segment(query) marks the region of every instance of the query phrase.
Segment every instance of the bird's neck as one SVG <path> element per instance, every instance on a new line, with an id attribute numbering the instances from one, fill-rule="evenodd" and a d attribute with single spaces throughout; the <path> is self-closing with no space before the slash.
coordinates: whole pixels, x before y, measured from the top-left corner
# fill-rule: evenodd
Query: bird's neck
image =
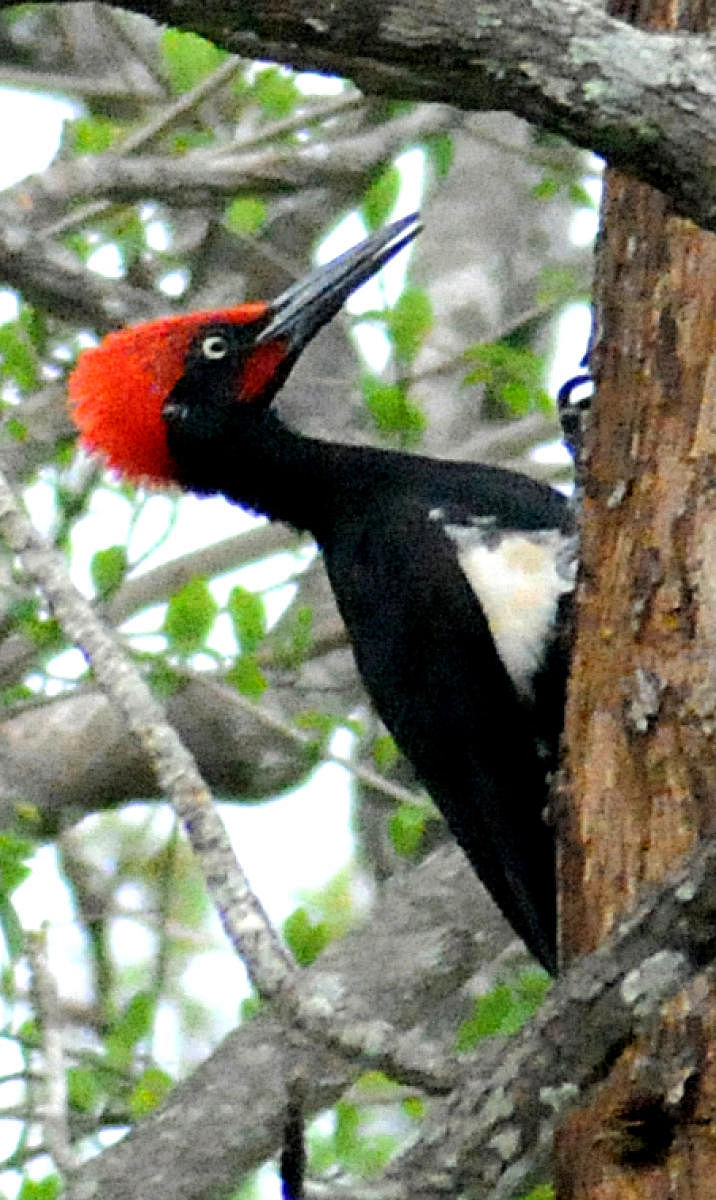
<path id="1" fill-rule="evenodd" d="M 212 490 L 220 491 L 231 500 L 257 513 L 311 532 L 320 544 L 324 542 L 339 504 L 361 503 L 368 489 L 373 487 L 382 473 L 383 458 L 390 453 L 368 447 L 346 445 L 312 438 L 291 430 L 270 410 L 266 410 L 242 426 L 236 438 L 228 434 L 217 449 L 219 472 L 213 476 Z"/>

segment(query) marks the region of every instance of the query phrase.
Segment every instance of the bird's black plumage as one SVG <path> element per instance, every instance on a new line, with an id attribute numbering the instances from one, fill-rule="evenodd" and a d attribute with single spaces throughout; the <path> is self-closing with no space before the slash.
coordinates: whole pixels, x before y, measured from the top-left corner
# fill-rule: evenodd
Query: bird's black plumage
<path id="1" fill-rule="evenodd" d="M 237 398 L 237 383 L 254 348 L 272 329 L 270 315 L 256 327 L 212 324 L 200 332 L 187 357 L 185 373 L 163 405 L 169 448 L 180 483 L 198 492 L 218 492 L 254 511 L 312 532 L 322 551 L 333 590 L 351 640 L 358 668 L 380 716 L 416 770 L 479 875 L 517 932 L 548 971 L 556 970 L 555 838 L 545 816 L 550 776 L 557 764 L 566 674 L 565 626 L 570 599 L 571 510 L 563 495 L 525 476 L 479 464 L 451 462 L 373 448 L 318 441 L 287 428 L 269 406 L 302 346 L 337 306 L 336 290 L 309 288 L 283 307 L 279 336 L 287 338 L 285 360 L 263 394 L 246 403 Z M 295 311 L 304 319 L 300 334 L 291 339 Z M 339 288 L 351 291 L 343 271 Z"/>
<path id="2" fill-rule="evenodd" d="M 553 833 L 544 818 L 549 776 L 556 766 L 567 662 L 560 639 L 568 588 L 557 602 L 540 661 L 527 688 L 517 688 L 498 652 L 485 613 L 460 563 L 457 543 L 447 530 L 460 527 L 480 540 L 482 527 L 469 524 L 476 518 L 491 518 L 483 539 L 499 548 L 501 535 L 534 535 L 555 530 L 569 537 L 570 515 L 564 496 L 526 477 L 477 464 L 458 463 L 309 439 L 287 428 L 270 410 L 233 405 L 212 410 L 217 426 L 205 437 L 206 418 L 194 417 L 201 434 L 191 433 L 192 421 L 170 419 L 170 446 L 183 484 L 200 492 L 219 491 L 253 511 L 312 532 L 323 553 L 329 578 L 353 646 L 358 668 L 379 714 L 421 778 L 477 872 L 518 933 L 549 971 L 556 970 L 555 862 Z M 192 378 L 185 376 L 181 388 L 188 393 Z M 198 394 L 195 409 L 205 404 Z"/>

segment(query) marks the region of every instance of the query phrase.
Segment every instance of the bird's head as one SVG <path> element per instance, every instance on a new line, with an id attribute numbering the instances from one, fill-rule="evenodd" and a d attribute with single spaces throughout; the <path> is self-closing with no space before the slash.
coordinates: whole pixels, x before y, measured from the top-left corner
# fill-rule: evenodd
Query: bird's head
<path id="1" fill-rule="evenodd" d="M 179 472 L 171 449 L 174 432 L 204 439 L 220 436 L 236 406 L 265 409 L 272 401 L 304 347 L 335 314 L 349 296 L 417 235 L 421 228 L 416 214 L 395 222 L 295 284 L 271 302 L 245 303 L 233 308 L 171 316 L 109 334 L 98 347 L 83 352 L 68 382 L 71 411 L 85 447 L 101 453 L 109 466 L 127 478 L 161 484 L 177 481 Z"/>

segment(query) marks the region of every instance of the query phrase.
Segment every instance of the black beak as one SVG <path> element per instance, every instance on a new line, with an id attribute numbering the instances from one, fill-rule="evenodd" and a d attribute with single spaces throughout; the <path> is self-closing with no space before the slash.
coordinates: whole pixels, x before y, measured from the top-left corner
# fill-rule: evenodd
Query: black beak
<path id="1" fill-rule="evenodd" d="M 350 294 L 371 277 L 387 262 L 418 235 L 422 227 L 417 214 L 412 214 L 393 223 L 291 286 L 269 305 L 269 323 L 256 338 L 256 344 L 262 344 L 275 339 L 284 339 L 289 343 L 289 353 L 298 353 L 310 340 L 339 310 Z"/>

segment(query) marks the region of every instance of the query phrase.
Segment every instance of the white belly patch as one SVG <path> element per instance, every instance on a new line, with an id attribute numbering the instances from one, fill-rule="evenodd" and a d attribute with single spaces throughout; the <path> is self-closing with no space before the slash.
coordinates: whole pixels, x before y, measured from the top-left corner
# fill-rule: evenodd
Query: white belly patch
<path id="1" fill-rule="evenodd" d="M 558 530 L 498 533 L 480 526 L 479 522 L 474 526 L 444 525 L 445 531 L 456 544 L 459 562 L 484 612 L 498 652 L 516 687 L 524 694 L 530 694 L 533 676 L 541 665 L 554 625 L 560 596 L 573 590 L 576 570 L 576 546 L 574 537 L 567 537 Z"/>

